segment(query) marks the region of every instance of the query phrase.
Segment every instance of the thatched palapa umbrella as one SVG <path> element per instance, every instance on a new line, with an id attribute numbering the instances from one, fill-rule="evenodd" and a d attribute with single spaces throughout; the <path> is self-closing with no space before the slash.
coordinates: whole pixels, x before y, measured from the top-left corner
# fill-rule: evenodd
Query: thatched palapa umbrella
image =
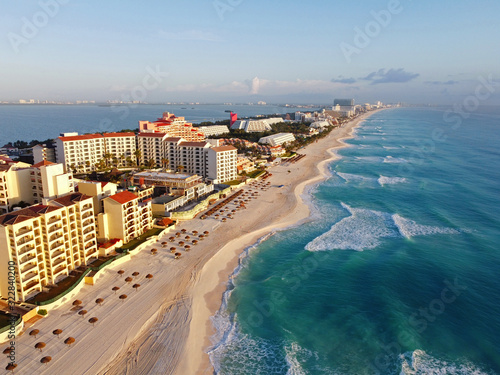
<path id="1" fill-rule="evenodd" d="M 132 275 L 132 276 L 137 277 L 140 273 L 136 271 L 137 272 L 133 272 Z"/>
<path id="2" fill-rule="evenodd" d="M 8 371 L 14 372 L 14 369 L 16 369 L 18 365 L 14 363 L 9 363 L 6 367 L 5 369 Z"/>
<path id="3" fill-rule="evenodd" d="M 119 296 L 120 297 L 118 298 L 122 300 L 122 303 L 127 297 L 127 295 L 125 294 L 123 294 Z"/>
<path id="4" fill-rule="evenodd" d="M 206 236 L 208 236 L 210 232 L 209 231 L 205 231 L 202 233 Z"/>
<path id="5" fill-rule="evenodd" d="M 187 234 L 185 237 L 186 240 L 189 240 L 190 238 L 189 234 L 188 236 Z"/>
<path id="6" fill-rule="evenodd" d="M 177 259 L 182 255 L 182 254 L 178 252 L 174 254 L 176 260 Z"/>
<path id="7" fill-rule="evenodd" d="M 151 274 L 147 274 L 146 277 L 146 279 L 150 280 L 149 281 L 153 279 L 153 275 Z"/>
<path id="8" fill-rule="evenodd" d="M 87 314 L 87 310 L 82 310 L 77 313 L 83 317 Z"/>
<path id="9" fill-rule="evenodd" d="M 188 231 L 185 229 L 181 229 L 181 230 L 182 233 L 186 233 Z"/>
<path id="10" fill-rule="evenodd" d="M 129 283 L 133 281 L 133 278 L 132 277 L 128 277 L 124 280 L 128 283 Z"/>
<path id="11" fill-rule="evenodd" d="M 185 251 L 189 251 L 191 246 L 190 245 L 186 245 L 184 246 L 185 250 Z"/>
<path id="12" fill-rule="evenodd" d="M 120 270 L 116 272 L 121 276 L 126 272 L 124 270 Z"/>
<path id="13" fill-rule="evenodd" d="M 43 342 L 40 342 L 36 343 L 34 347 L 42 352 L 42 349 L 45 348 L 46 344 Z"/>
<path id="14" fill-rule="evenodd" d="M 175 237 L 171 236 L 173 237 L 169 237 L 169 239 L 172 243 L 173 242 L 175 241 Z"/>
<path id="15" fill-rule="evenodd" d="M 30 336 L 34 336 L 36 338 L 39 333 L 39 330 L 38 329 L 34 329 L 30 331 L 29 334 Z"/>
<path id="16" fill-rule="evenodd" d="M 152 255 L 156 255 L 157 254 L 157 250 L 158 249 L 155 248 L 151 249 L 151 253 Z"/>
<path id="17" fill-rule="evenodd" d="M 73 344 L 76 340 L 72 337 L 68 337 L 68 338 L 64 340 L 64 343 L 69 346 L 71 346 L 71 344 Z"/>
<path id="18" fill-rule="evenodd" d="M 52 332 L 52 333 L 58 337 L 59 339 L 59 335 L 64 331 L 60 329 L 57 329 Z"/>
<path id="19" fill-rule="evenodd" d="M 98 319 L 97 317 L 93 317 L 88 320 L 93 326 L 94 328 L 96 321 L 97 323 Z"/>
<path id="20" fill-rule="evenodd" d="M 49 363 L 52 359 L 52 357 L 48 356 L 44 357 L 39 361 L 44 364 L 45 364 Z"/>
<path id="21" fill-rule="evenodd" d="M 76 300 L 73 302 L 73 306 L 78 306 L 82 304 L 82 301 L 78 300 Z"/>
<path id="22" fill-rule="evenodd" d="M 9 348 L 4 349 L 3 354 L 10 354 L 12 350 L 11 347 L 7 347 Z"/>
<path id="23" fill-rule="evenodd" d="M 194 230 L 192 232 L 193 236 L 194 235 L 198 234 L 198 231 Z"/>
<path id="24" fill-rule="evenodd" d="M 117 291 L 121 288 L 117 286 L 113 287 L 112 289 L 115 293 L 116 295 L 116 291 Z"/>
<path id="25" fill-rule="evenodd" d="M 134 284 L 133 286 L 134 290 L 135 288 L 137 292 L 138 288 L 142 285 L 138 284 Z"/>
<path id="26" fill-rule="evenodd" d="M 101 306 L 104 301 L 104 299 L 102 298 L 97 298 L 95 301 L 95 303 Z"/>

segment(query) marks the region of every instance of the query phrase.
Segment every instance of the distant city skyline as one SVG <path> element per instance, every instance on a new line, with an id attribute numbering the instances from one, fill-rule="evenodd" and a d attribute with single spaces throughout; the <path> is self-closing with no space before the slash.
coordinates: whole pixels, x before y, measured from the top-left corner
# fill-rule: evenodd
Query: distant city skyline
<path id="1" fill-rule="evenodd" d="M 484 90 L 482 104 L 500 104 L 500 47 L 499 1 L 487 0 L 454 2 L 450 0 L 437 2 L 404 0 L 344 2 L 313 1 L 306 4 L 296 1 L 229 0 L 191 1 L 170 3 L 154 0 L 147 3 L 68 0 L 41 0 L 37 2 L 20 1 L 1 4 L 0 45 L 1 51 L 0 102 L 32 99 L 54 101 L 80 101 L 201 102 L 205 103 L 248 102 L 331 104 L 334 98 L 355 98 L 357 103 L 381 101 L 386 102 L 427 103 L 451 105 Z"/>

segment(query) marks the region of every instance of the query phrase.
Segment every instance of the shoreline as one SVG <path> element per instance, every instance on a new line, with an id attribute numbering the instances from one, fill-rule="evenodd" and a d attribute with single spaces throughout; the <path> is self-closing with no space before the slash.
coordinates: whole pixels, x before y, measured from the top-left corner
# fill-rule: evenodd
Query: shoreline
<path id="1" fill-rule="evenodd" d="M 335 129 L 325 138 L 318 141 L 324 144 L 332 140 L 336 143 L 320 151 L 329 155 L 329 157 L 320 161 L 305 180 L 299 181 L 293 188 L 293 195 L 295 202 L 293 209 L 277 220 L 271 221 L 267 226 L 234 239 L 219 250 L 204 266 L 190 292 L 192 296 L 192 318 L 190 324 L 188 337 L 185 344 L 184 358 L 175 368 L 173 373 L 186 374 L 214 374 L 214 369 L 209 358 L 207 351 L 213 344 L 210 339 L 216 332 L 212 324 L 211 319 L 220 309 L 223 296 L 228 286 L 228 280 L 239 265 L 242 253 L 261 242 L 263 238 L 276 232 L 289 229 L 299 225 L 310 218 L 311 208 L 305 200 L 304 194 L 308 194 L 307 189 L 326 179 L 330 175 L 327 168 L 330 163 L 339 158 L 337 151 L 348 146 L 343 140 L 351 139 L 353 131 L 365 120 L 381 110 L 376 110 L 360 116 L 346 124 L 341 128 Z M 274 169 L 280 166 L 271 168 L 269 172 L 274 173 Z M 312 148 L 314 144 L 310 144 L 305 149 Z"/>

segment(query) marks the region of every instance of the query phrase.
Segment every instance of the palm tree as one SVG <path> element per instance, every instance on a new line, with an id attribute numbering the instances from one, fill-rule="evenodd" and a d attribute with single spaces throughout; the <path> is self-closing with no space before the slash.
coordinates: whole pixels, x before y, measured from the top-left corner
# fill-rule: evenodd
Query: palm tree
<path id="1" fill-rule="evenodd" d="M 180 165 L 176 167 L 178 168 L 177 169 L 180 174 L 184 169 L 184 166 Z"/>
<path id="2" fill-rule="evenodd" d="M 125 164 L 125 159 L 126 159 L 124 154 L 121 154 L 119 157 L 121 167 L 122 166 L 126 165 Z"/>
<path id="3" fill-rule="evenodd" d="M 162 165 L 162 166 L 165 170 L 169 162 L 169 159 L 167 158 L 163 158 L 161 159 Z"/>
<path id="4" fill-rule="evenodd" d="M 134 152 L 134 156 L 136 157 L 136 165 L 139 166 L 140 164 L 140 159 L 142 155 L 142 153 L 140 149 L 136 149 Z"/>
<path id="5" fill-rule="evenodd" d="M 150 159 L 147 163 L 147 167 L 150 169 L 154 167 L 156 165 L 156 161 L 154 159 Z"/>

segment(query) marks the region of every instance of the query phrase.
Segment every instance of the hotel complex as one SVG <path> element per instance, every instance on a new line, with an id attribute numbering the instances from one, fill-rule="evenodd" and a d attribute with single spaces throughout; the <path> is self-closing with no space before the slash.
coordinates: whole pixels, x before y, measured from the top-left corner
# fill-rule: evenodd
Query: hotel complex
<path id="1" fill-rule="evenodd" d="M 37 205 L 0 216 L 0 291 L 2 296 L 8 296 L 8 276 L 7 267 L 9 261 L 15 264 L 16 285 L 15 300 L 23 301 L 43 290 L 45 286 L 55 283 L 68 275 L 70 271 L 97 259 L 97 246 L 95 222 L 93 212 L 93 202 L 91 197 L 78 193 L 72 193 L 65 196 L 51 201 L 46 205 Z"/>

